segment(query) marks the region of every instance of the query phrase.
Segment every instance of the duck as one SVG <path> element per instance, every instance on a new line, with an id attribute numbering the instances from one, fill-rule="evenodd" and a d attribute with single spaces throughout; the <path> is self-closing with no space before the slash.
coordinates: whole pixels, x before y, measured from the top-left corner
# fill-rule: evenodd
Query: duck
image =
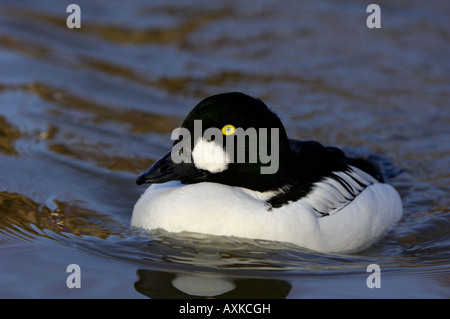
<path id="1" fill-rule="evenodd" d="M 208 97 L 198 103 L 189 113 L 181 125 L 172 132 L 173 147 L 149 168 L 139 175 L 136 180 L 137 185 L 150 184 L 134 205 L 131 221 L 131 227 L 151 231 L 163 230 L 168 233 L 193 233 L 211 236 L 223 236 L 288 243 L 310 250 L 326 253 L 353 253 L 367 249 L 382 239 L 395 227 L 402 215 L 402 202 L 399 194 L 394 187 L 385 182 L 380 170 L 370 160 L 347 156 L 340 148 L 324 145 L 315 141 L 290 139 L 278 115 L 261 100 L 241 92 L 225 92 Z"/>

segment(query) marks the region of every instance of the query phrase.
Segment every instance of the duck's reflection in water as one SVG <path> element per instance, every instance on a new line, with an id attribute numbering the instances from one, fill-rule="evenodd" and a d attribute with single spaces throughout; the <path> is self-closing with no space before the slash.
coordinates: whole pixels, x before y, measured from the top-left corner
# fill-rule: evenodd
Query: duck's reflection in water
<path id="1" fill-rule="evenodd" d="M 200 298 L 252 299 L 277 299 L 286 298 L 292 286 L 286 281 L 276 279 L 258 278 L 249 278 L 233 277 L 222 274 L 208 273 L 181 274 L 160 271 L 144 270 L 142 269 L 137 271 L 138 279 L 135 283 L 135 289 L 140 293 L 151 298 L 167 299 L 176 298 L 187 298 L 191 299 Z"/>

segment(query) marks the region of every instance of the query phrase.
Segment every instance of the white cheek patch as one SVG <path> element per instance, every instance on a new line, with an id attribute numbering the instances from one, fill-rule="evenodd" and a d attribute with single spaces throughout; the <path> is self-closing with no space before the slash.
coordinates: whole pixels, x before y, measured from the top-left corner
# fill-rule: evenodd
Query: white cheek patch
<path id="1" fill-rule="evenodd" d="M 231 161 L 224 149 L 223 146 L 212 141 L 208 141 L 202 138 L 196 142 L 196 143 L 192 152 L 192 157 L 196 168 L 206 170 L 212 173 L 218 173 L 223 171 L 227 169 L 228 165 Z"/>

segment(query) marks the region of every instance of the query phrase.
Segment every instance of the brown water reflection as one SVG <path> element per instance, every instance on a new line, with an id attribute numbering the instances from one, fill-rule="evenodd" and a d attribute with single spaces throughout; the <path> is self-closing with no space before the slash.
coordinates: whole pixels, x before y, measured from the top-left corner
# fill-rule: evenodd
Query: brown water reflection
<path id="1" fill-rule="evenodd" d="M 100 123 L 106 121 L 116 121 L 131 126 L 131 131 L 137 133 L 148 133 L 152 132 L 159 133 L 167 133 L 172 131 L 179 124 L 182 118 L 170 117 L 137 110 L 123 110 L 119 109 L 113 110 L 110 106 L 99 103 L 76 96 L 62 89 L 46 86 L 41 83 L 33 83 L 21 88 L 28 92 L 36 94 L 43 100 L 50 102 L 57 107 L 48 111 L 53 113 L 57 112 L 61 113 L 68 110 L 73 109 L 89 114 L 89 119 L 96 123 Z"/>
<path id="2" fill-rule="evenodd" d="M 39 236 L 49 237 L 46 232 L 48 230 L 57 234 L 70 233 L 78 236 L 87 235 L 105 239 L 112 234 L 111 229 L 104 226 L 106 224 L 113 224 L 113 221 L 106 216 L 87 209 L 69 204 L 55 201 L 56 208 L 52 210 L 46 206 L 35 202 L 29 198 L 20 194 L 14 193 L 0 192 L 0 212 L 2 217 L 0 223 L 0 230 L 7 233 L 10 232 L 15 236 L 32 240 Z M 99 219 L 103 223 L 98 223 Z"/>
<path id="3" fill-rule="evenodd" d="M 17 152 L 14 147 L 14 141 L 20 137 L 20 131 L 19 131 L 7 122 L 5 118 L 1 116 L 0 117 L 0 152 L 11 155 L 18 155 Z"/>

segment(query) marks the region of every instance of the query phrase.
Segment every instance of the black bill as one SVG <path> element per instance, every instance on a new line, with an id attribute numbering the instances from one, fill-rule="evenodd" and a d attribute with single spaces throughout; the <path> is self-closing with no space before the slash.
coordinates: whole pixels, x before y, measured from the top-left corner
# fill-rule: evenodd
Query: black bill
<path id="1" fill-rule="evenodd" d="M 207 175 L 207 171 L 203 170 L 197 169 L 193 163 L 187 163 L 183 162 L 179 163 L 175 163 L 172 159 L 171 152 L 169 152 L 160 159 L 146 171 L 137 177 L 136 182 L 139 186 L 145 183 L 164 183 L 169 181 L 178 180 L 184 183 L 194 183 L 203 181 Z"/>

